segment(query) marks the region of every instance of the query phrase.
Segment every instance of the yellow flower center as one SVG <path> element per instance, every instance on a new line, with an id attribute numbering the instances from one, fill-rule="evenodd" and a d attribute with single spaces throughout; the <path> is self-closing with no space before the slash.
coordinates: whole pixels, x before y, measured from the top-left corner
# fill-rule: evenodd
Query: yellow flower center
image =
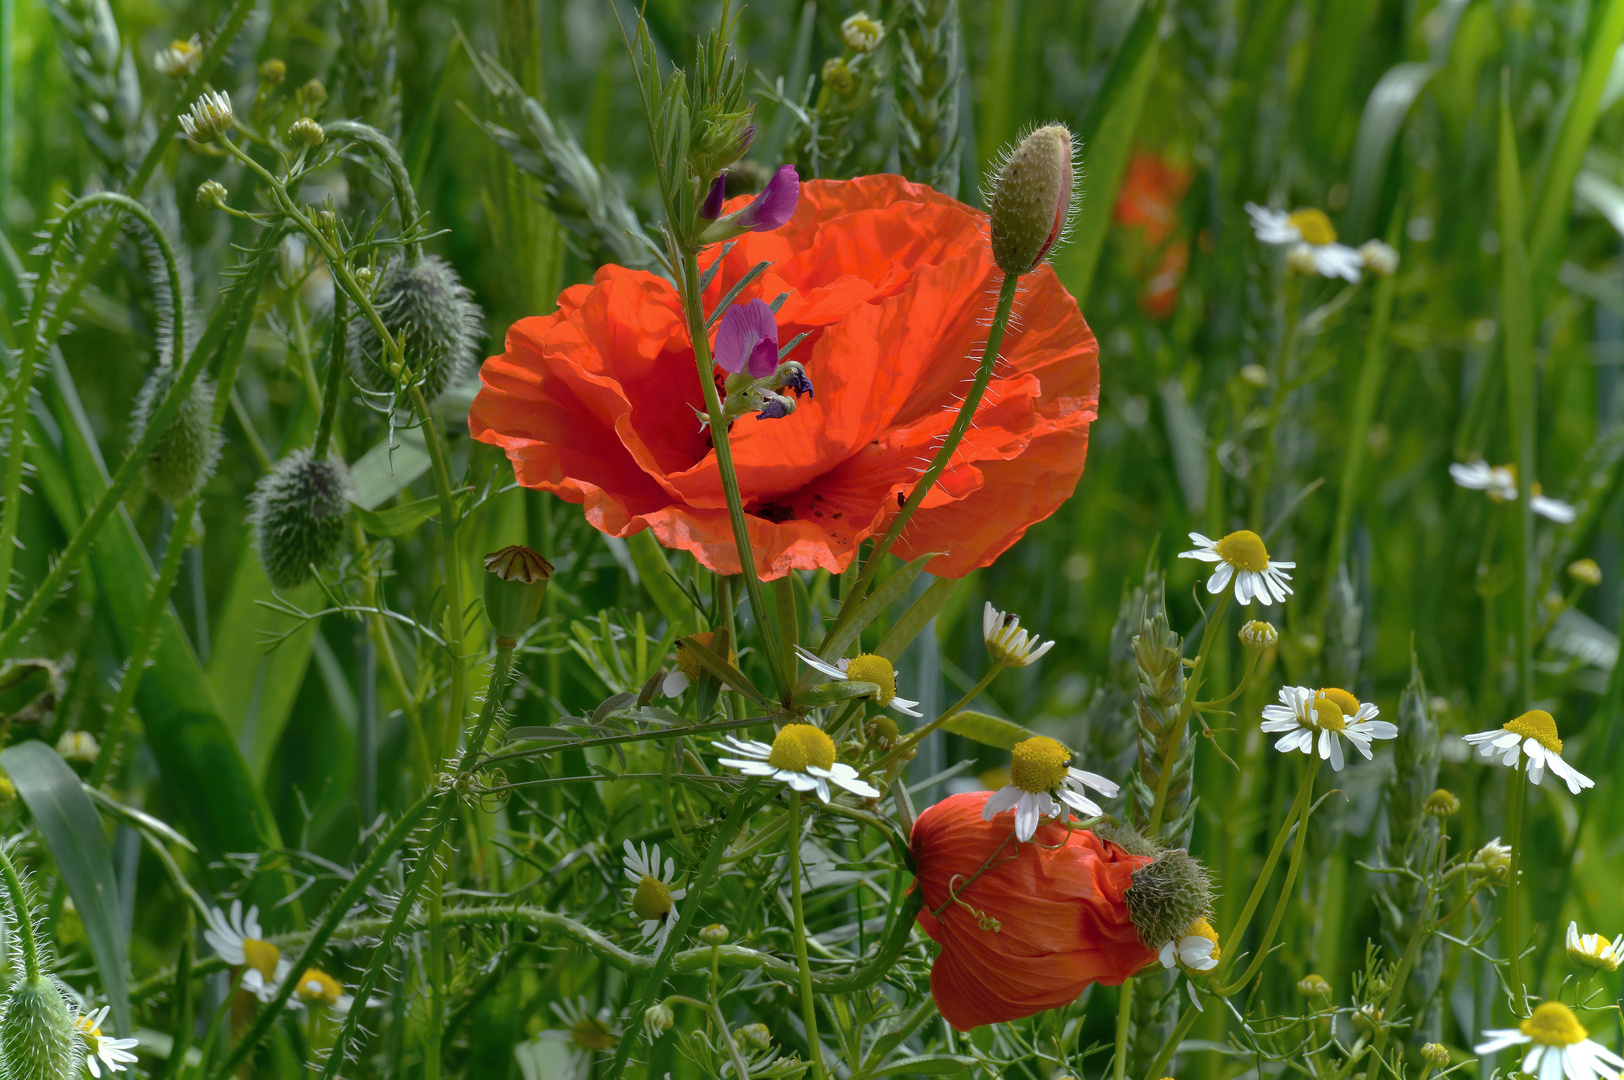
<path id="1" fill-rule="evenodd" d="M 591 1016 L 584 1016 L 573 1025 L 572 1038 L 576 1045 L 582 1049 L 590 1051 L 606 1051 L 614 1045 L 614 1036 L 600 1020 Z"/>
<path id="2" fill-rule="evenodd" d="M 342 992 L 341 984 L 331 976 L 321 970 L 312 968 L 305 971 L 298 984 L 297 992 L 302 1000 L 313 1003 L 318 1002 L 331 1006 L 336 1005 Z"/>
<path id="3" fill-rule="evenodd" d="M 1218 935 L 1207 919 L 1199 919 L 1186 929 L 1183 936 L 1188 937 L 1200 937 L 1212 942 L 1213 946 L 1211 957 L 1215 960 L 1220 958 L 1221 952 L 1218 942 Z"/>
<path id="4" fill-rule="evenodd" d="M 1536 1043 L 1546 1046 L 1568 1046 L 1587 1040 L 1588 1033 L 1568 1007 L 1558 1002 L 1548 1001 L 1537 1006 L 1530 1017 L 1520 1022 L 1519 1029 Z"/>
<path id="5" fill-rule="evenodd" d="M 1550 713 L 1538 709 L 1527 712 L 1503 725 L 1503 729 L 1513 732 L 1525 738 L 1533 738 L 1548 750 L 1560 754 L 1563 741 L 1559 738 L 1554 719 Z"/>
<path id="6" fill-rule="evenodd" d="M 782 728 L 776 736 L 767 762 L 776 768 L 803 773 L 812 765 L 827 771 L 835 762 L 835 746 L 830 737 L 814 725 L 802 723 L 791 723 Z"/>
<path id="7" fill-rule="evenodd" d="M 1348 691 L 1338 688 L 1322 688 L 1315 697 L 1325 699 L 1335 703 L 1346 716 L 1351 717 L 1358 713 L 1360 706 L 1359 701 Z"/>
<path id="8" fill-rule="evenodd" d="M 82 1015 L 76 1023 L 82 1037 L 87 1044 L 88 1051 L 93 1054 L 99 1050 L 99 1041 L 101 1037 L 100 1029 L 93 1024 L 90 1015 Z"/>
<path id="9" fill-rule="evenodd" d="M 1289 222 L 1298 229 L 1305 243 L 1318 246 L 1334 243 L 1337 237 L 1334 227 L 1325 213 L 1317 208 L 1304 208 L 1289 214 Z"/>
<path id="10" fill-rule="evenodd" d="M 686 648 L 679 641 L 676 653 L 677 669 L 691 681 L 698 681 L 705 670 L 691 650 Z M 715 635 L 714 631 L 691 634 L 693 641 L 709 649 Z"/>
<path id="11" fill-rule="evenodd" d="M 258 939 L 246 939 L 242 942 L 246 965 L 259 972 L 267 983 L 273 979 L 280 956 L 280 950 L 274 945 Z"/>
<path id="12" fill-rule="evenodd" d="M 1315 725 L 1322 730 L 1337 732 L 1346 729 L 1346 719 L 1341 707 L 1331 700 L 1324 697 L 1318 697 L 1312 702 L 1315 719 Z"/>
<path id="13" fill-rule="evenodd" d="M 1239 530 L 1228 535 L 1217 542 L 1216 549 L 1219 556 L 1226 562 L 1240 570 L 1260 572 L 1267 568 L 1269 559 L 1265 544 L 1259 535 L 1249 530 Z"/>
<path id="14" fill-rule="evenodd" d="M 1059 785 L 1066 775 L 1071 757 L 1070 751 L 1057 741 L 1048 737 L 1038 736 L 1018 742 L 1012 749 L 1012 763 L 1010 769 L 1010 782 L 1024 791 L 1035 793 L 1051 791 Z"/>
<path id="15" fill-rule="evenodd" d="M 639 918 L 646 921 L 655 920 L 664 921 L 672 909 L 672 900 L 669 888 L 662 882 L 651 875 L 644 875 L 640 880 L 632 900 L 632 908 Z"/>
<path id="16" fill-rule="evenodd" d="M 848 664 L 846 671 L 847 680 L 872 683 L 880 687 L 875 699 L 882 707 L 888 705 L 896 696 L 896 687 L 894 667 L 890 661 L 884 657 L 873 654 L 862 654 L 852 659 Z"/>

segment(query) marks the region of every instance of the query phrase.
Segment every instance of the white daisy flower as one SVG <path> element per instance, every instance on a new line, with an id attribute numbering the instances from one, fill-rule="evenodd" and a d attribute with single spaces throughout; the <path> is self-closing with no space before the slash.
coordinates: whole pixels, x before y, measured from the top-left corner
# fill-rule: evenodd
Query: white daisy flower
<path id="1" fill-rule="evenodd" d="M 305 971 L 297 983 L 293 997 L 289 999 L 289 1004 L 296 1007 L 311 1006 L 324 1006 L 338 1015 L 347 1015 L 356 1004 L 353 996 L 344 992 L 342 984 L 336 979 L 320 969 L 310 968 Z M 367 1003 L 370 1008 L 383 1005 L 382 999 L 372 998 Z"/>
<path id="2" fill-rule="evenodd" d="M 1239 530 L 1215 541 L 1195 531 L 1188 534 L 1197 547 L 1177 556 L 1217 564 L 1206 585 L 1209 594 L 1219 594 L 1233 581 L 1236 602 L 1249 606 L 1254 597 L 1265 605 L 1283 601 L 1294 592 L 1289 584 L 1290 575 L 1283 571 L 1295 568 L 1296 563 L 1271 560 L 1262 538 L 1250 530 Z"/>
<path id="3" fill-rule="evenodd" d="M 865 54 L 871 52 L 877 45 L 885 33 L 882 20 L 872 17 L 867 11 L 859 11 L 846 19 L 840 24 L 843 41 L 854 53 Z"/>
<path id="4" fill-rule="evenodd" d="M 1159 959 L 1164 969 L 1179 968 L 1188 973 L 1205 973 L 1217 967 L 1221 954 L 1216 932 L 1206 919 L 1199 919 L 1184 931 L 1179 938 L 1166 942 L 1160 950 Z"/>
<path id="5" fill-rule="evenodd" d="M 1583 789 L 1594 786 L 1594 781 L 1567 764 L 1561 757 L 1562 741 L 1559 737 L 1554 719 L 1549 712 L 1535 709 L 1527 712 L 1497 729 L 1462 736 L 1466 742 L 1476 747 L 1484 758 L 1500 757 L 1502 764 L 1514 769 L 1519 767 L 1520 759 L 1526 758 L 1528 779 L 1537 786 L 1541 783 L 1547 768 L 1567 785 L 1571 793 L 1577 794 Z"/>
<path id="6" fill-rule="evenodd" d="M 570 1074 L 579 1076 L 584 1072 L 593 1054 L 607 1052 L 614 1047 L 616 1035 L 610 1023 L 611 1015 L 607 1008 L 592 1012 L 585 997 L 578 997 L 562 1002 L 552 1002 L 550 1008 L 563 1025 L 563 1029 L 549 1029 L 540 1033 L 539 1038 L 565 1041 L 570 1044 Z"/>
<path id="7" fill-rule="evenodd" d="M 1019 616 L 999 611 L 988 601 L 984 609 L 983 629 L 986 648 L 994 661 L 1009 667 L 1023 667 L 1032 664 L 1048 652 L 1056 643 L 1052 640 L 1039 644 L 1039 638 L 1020 628 Z"/>
<path id="8" fill-rule="evenodd" d="M 666 675 L 661 684 L 661 693 L 665 696 L 671 698 L 679 697 L 691 684 L 700 680 L 706 670 L 699 662 L 692 651 L 679 641 L 675 650 L 676 667 Z M 711 648 L 717 631 L 706 631 L 691 635 L 692 639 L 706 648 Z"/>
<path id="9" fill-rule="evenodd" d="M 1468 489 L 1485 491 L 1492 501 L 1505 503 L 1515 502 L 1519 496 L 1518 480 L 1515 468 L 1511 465 L 1491 466 L 1480 460 L 1469 463 L 1454 463 L 1449 466 L 1450 475 L 1457 485 Z M 1534 484 L 1531 491 L 1530 506 L 1535 513 L 1561 524 L 1571 523 L 1577 518 L 1577 509 L 1570 504 L 1544 495 L 1539 485 Z"/>
<path id="10" fill-rule="evenodd" d="M 1336 231 L 1324 212 L 1312 207 L 1290 212 L 1271 210 L 1249 202 L 1245 207 L 1251 219 L 1255 235 L 1260 242 L 1278 246 L 1289 246 L 1288 261 L 1294 270 L 1330 278 L 1334 277 L 1357 283 L 1365 260 L 1358 250 L 1336 242 Z"/>
<path id="11" fill-rule="evenodd" d="M 634 912 L 641 922 L 640 931 L 645 941 L 651 941 L 654 952 L 658 954 L 663 950 L 678 913 L 674 901 L 685 898 L 685 889 L 674 888 L 674 860 L 667 856 L 661 873 L 661 852 L 658 843 L 651 848 L 645 843 L 635 847 L 629 839 L 622 842 L 625 853 L 623 861 L 625 875 L 636 887 L 630 891 L 630 902 Z"/>
<path id="12" fill-rule="evenodd" d="M 241 985 L 264 1002 L 275 996 L 277 985 L 287 972 L 278 969 L 286 966 L 278 947 L 267 941 L 257 918 L 257 906 L 250 906 L 245 914 L 240 900 L 233 900 L 229 917 L 217 908 L 210 908 L 205 917 L 204 939 L 222 960 L 233 967 L 246 966 Z"/>
<path id="13" fill-rule="evenodd" d="M 1274 747 L 1281 752 L 1300 751 L 1305 754 L 1313 754 L 1317 735 L 1319 757 L 1330 762 L 1334 770 L 1341 771 L 1345 764 L 1340 740 L 1346 739 L 1368 760 L 1372 758 L 1371 740 L 1396 738 L 1399 730 L 1392 723 L 1374 719 L 1380 710 L 1373 704 L 1359 702 L 1350 692 L 1337 688 L 1313 689 L 1287 686 L 1279 691 L 1280 704 L 1263 707 L 1261 730 L 1270 733 L 1285 732 Z"/>
<path id="14" fill-rule="evenodd" d="M 1400 257 L 1395 249 L 1381 240 L 1373 239 L 1363 244 L 1357 249 L 1365 267 L 1378 276 L 1383 277 L 1391 276 L 1398 268 Z"/>
<path id="15" fill-rule="evenodd" d="M 234 122 L 234 114 L 231 100 L 226 94 L 216 91 L 206 91 L 193 105 L 189 112 L 180 116 L 180 124 L 187 137 L 195 142 L 206 143 L 229 130 Z"/>
<path id="16" fill-rule="evenodd" d="M 854 658 L 843 658 L 832 664 L 798 645 L 796 651 L 800 658 L 815 670 L 836 680 L 873 683 L 880 688 L 874 700 L 883 707 L 890 707 L 902 714 L 918 718 L 923 715 L 917 711 L 918 702 L 897 696 L 895 671 L 891 661 L 875 654 L 862 654 Z"/>
<path id="17" fill-rule="evenodd" d="M 1521 1064 L 1521 1072 L 1541 1080 L 1613 1080 L 1624 1070 L 1624 1058 L 1588 1038 L 1588 1033 L 1568 1006 L 1549 1000 L 1536 1006 L 1530 1016 L 1513 1029 L 1492 1029 L 1482 1032 L 1486 1040 L 1473 1048 L 1478 1055 L 1492 1054 L 1512 1046 L 1531 1045 Z"/>
<path id="18" fill-rule="evenodd" d="M 727 753 L 739 756 L 719 758 L 720 763 L 740 770 L 744 775 L 766 777 L 785 783 L 798 792 L 816 792 L 820 800 L 826 803 L 831 799 L 830 783 L 862 797 L 875 799 L 881 794 L 878 789 L 860 779 L 855 769 L 835 760 L 835 745 L 827 734 L 812 724 L 791 722 L 780 729 L 771 745 L 730 735 L 712 744 Z"/>
<path id="19" fill-rule="evenodd" d="M 1624 962 L 1624 934 L 1609 942 L 1603 935 L 1594 933 L 1580 934 L 1576 922 L 1570 922 L 1567 932 L 1566 947 L 1568 958 L 1577 965 L 1609 973 L 1616 972 Z"/>
<path id="20" fill-rule="evenodd" d="M 155 53 L 153 60 L 153 66 L 158 73 L 170 78 L 185 78 L 195 73 L 201 61 L 203 53 L 199 36 L 194 34 L 189 40 L 173 40 L 168 47 Z"/>
<path id="21" fill-rule="evenodd" d="M 1020 842 L 1030 841 L 1041 819 L 1051 818 L 1061 822 L 1069 821 L 1073 810 L 1083 817 L 1100 816 L 1104 811 L 1085 793 L 1088 788 L 1113 798 L 1120 790 L 1117 784 L 1092 772 L 1071 768 L 1072 753 L 1056 740 L 1041 735 L 1017 742 L 1011 751 L 1010 783 L 992 794 L 983 804 L 982 818 L 988 821 L 1012 808 L 1015 812 L 1015 835 Z"/>
<path id="22" fill-rule="evenodd" d="M 129 1051 L 138 1045 L 138 1040 L 133 1038 L 118 1039 L 106 1036 L 101 1032 L 101 1024 L 105 1022 L 109 1007 L 103 1006 L 96 1010 L 80 1015 L 76 1022 L 76 1031 L 85 1045 L 85 1063 L 93 1077 L 101 1077 L 103 1068 L 109 1074 L 126 1070 L 126 1066 L 137 1061 L 137 1056 Z"/>

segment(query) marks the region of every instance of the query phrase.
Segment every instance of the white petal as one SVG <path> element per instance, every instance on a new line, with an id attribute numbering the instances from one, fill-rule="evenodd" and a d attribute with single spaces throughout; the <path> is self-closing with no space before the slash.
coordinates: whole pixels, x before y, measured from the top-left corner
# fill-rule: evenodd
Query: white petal
<path id="1" fill-rule="evenodd" d="M 1214 595 L 1222 592 L 1229 584 L 1235 572 L 1235 568 L 1227 562 L 1219 562 L 1206 583 L 1206 587 L 1209 593 Z"/>
<path id="2" fill-rule="evenodd" d="M 1013 785 L 1006 785 L 995 792 L 984 802 L 982 813 L 983 820 L 990 821 L 993 817 L 1014 807 L 1024 793 L 1021 789 Z"/>
<path id="3" fill-rule="evenodd" d="M 1029 841 L 1034 834 L 1040 819 L 1039 803 L 1032 793 L 1024 792 L 1016 807 L 1015 833 L 1018 840 Z"/>

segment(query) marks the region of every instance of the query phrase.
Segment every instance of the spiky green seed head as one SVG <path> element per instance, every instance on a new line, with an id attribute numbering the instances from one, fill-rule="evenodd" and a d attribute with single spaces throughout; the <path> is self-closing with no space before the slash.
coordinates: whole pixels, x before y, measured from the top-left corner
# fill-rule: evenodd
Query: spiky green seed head
<path id="1" fill-rule="evenodd" d="M 78 1076 L 83 1063 L 83 1046 L 75 1031 L 75 1011 L 59 982 L 53 976 L 44 975 L 34 980 L 22 978 L 12 984 L 0 1015 L 0 1054 L 7 1080 L 65 1080 Z"/>
<path id="2" fill-rule="evenodd" d="M 144 474 L 148 487 L 159 497 L 172 504 L 179 504 L 197 493 L 212 475 L 218 462 L 221 441 L 213 425 L 215 394 L 213 383 L 201 377 L 195 381 L 176 414 L 157 439 L 145 462 Z M 163 365 L 150 374 L 138 396 L 131 420 L 131 442 L 138 442 L 145 434 L 152 417 L 176 383 L 178 372 L 173 366 Z"/>
<path id="3" fill-rule="evenodd" d="M 1074 175 L 1071 132 L 1063 125 L 1055 124 L 1036 129 L 1014 148 L 999 171 L 989 198 L 993 260 L 1007 273 L 1022 274 L 1033 271 L 1061 237 L 1071 211 Z"/>
<path id="4" fill-rule="evenodd" d="M 400 342 L 404 362 L 420 381 L 424 398 L 433 402 L 451 382 L 462 380 L 470 370 L 483 340 L 483 314 L 450 265 L 432 255 L 415 262 L 406 257 L 396 259 L 385 268 L 373 293 L 373 302 L 387 331 Z M 386 393 L 398 386 L 388 356 L 370 319 L 359 314 L 350 321 L 348 349 L 358 382 L 372 390 Z"/>
<path id="5" fill-rule="evenodd" d="M 1183 848 L 1164 851 L 1153 861 L 1135 871 L 1125 897 L 1130 916 L 1144 945 L 1154 949 L 1177 937 L 1197 920 L 1208 918 L 1211 912 L 1212 892 L 1206 869 Z"/>
<path id="6" fill-rule="evenodd" d="M 1114 844 L 1126 852 L 1133 855 L 1154 858 L 1161 854 L 1162 849 L 1156 842 L 1128 826 L 1101 823 L 1092 827 L 1092 831 L 1099 838 Z"/>
<path id="7" fill-rule="evenodd" d="M 322 568 L 331 565 L 341 549 L 349 503 L 350 476 L 347 467 L 340 460 L 313 458 L 308 450 L 298 450 L 284 458 L 258 483 L 252 499 L 251 523 L 257 528 L 260 556 L 271 583 L 278 588 L 292 588 L 309 579 L 312 566 Z"/>

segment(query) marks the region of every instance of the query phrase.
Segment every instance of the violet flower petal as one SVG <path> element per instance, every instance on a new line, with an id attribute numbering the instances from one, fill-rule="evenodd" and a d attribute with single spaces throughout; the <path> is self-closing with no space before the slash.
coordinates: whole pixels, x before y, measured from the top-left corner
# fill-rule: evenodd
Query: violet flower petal
<path id="1" fill-rule="evenodd" d="M 708 220 L 714 220 L 721 216 L 725 201 L 725 174 L 718 174 L 712 182 L 705 199 L 699 211 L 699 217 Z"/>
<path id="2" fill-rule="evenodd" d="M 800 182 L 794 166 L 787 164 L 779 169 L 761 192 L 744 208 L 732 218 L 736 227 L 753 231 L 772 231 L 787 223 L 797 208 Z"/>
<path id="3" fill-rule="evenodd" d="M 775 370 L 777 362 L 777 326 L 773 310 L 759 298 L 746 303 L 732 306 L 723 314 L 713 349 L 713 361 L 727 372 L 738 373 L 748 369 L 752 377 L 761 378 Z M 758 371 L 764 356 L 770 356 L 763 371 Z"/>

